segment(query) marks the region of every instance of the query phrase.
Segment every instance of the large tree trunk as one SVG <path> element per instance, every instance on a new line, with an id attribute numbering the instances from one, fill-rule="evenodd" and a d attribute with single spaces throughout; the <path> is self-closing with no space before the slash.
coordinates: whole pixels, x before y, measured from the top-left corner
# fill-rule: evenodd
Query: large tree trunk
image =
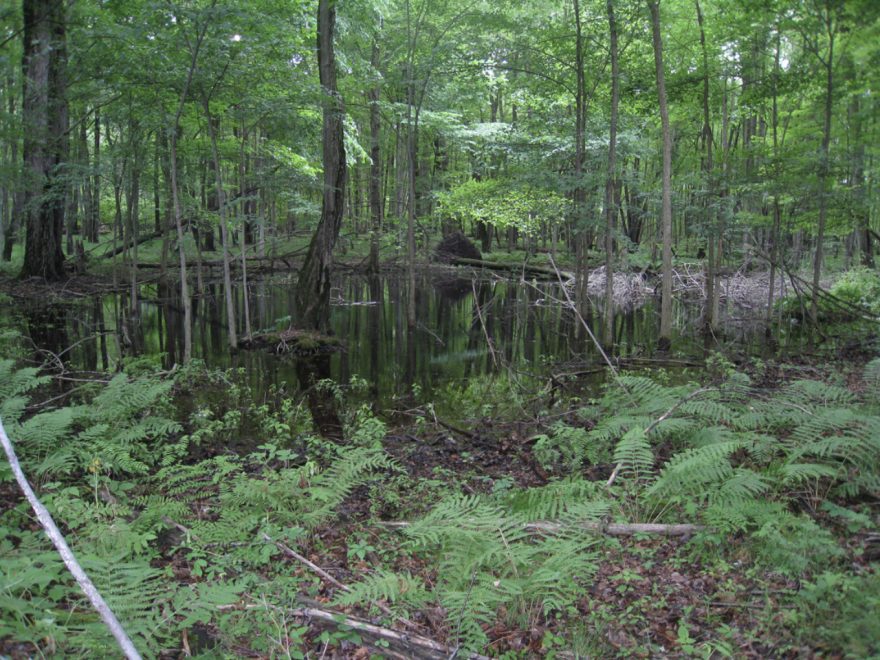
<path id="1" fill-rule="evenodd" d="M 23 113 L 25 123 L 23 153 L 27 174 L 25 210 L 27 229 L 24 262 L 20 277 L 36 276 L 48 281 L 57 281 L 66 278 L 62 248 L 65 193 L 64 170 L 68 154 L 68 109 L 65 92 L 66 84 L 65 3 L 54 0 L 23 0 L 24 37 L 22 66 L 25 86 Z"/>
<path id="2" fill-rule="evenodd" d="M 652 30 L 656 72 L 663 141 L 662 150 L 662 281 L 660 337 L 657 344 L 663 349 L 668 349 L 671 344 L 672 309 L 671 305 L 672 285 L 672 246 L 671 242 L 672 222 L 671 187 L 671 166 L 672 144 L 664 78 L 659 9 L 659 0 L 648 2 L 652 20 Z"/>
<path id="3" fill-rule="evenodd" d="M 326 96 L 323 114 L 323 156 L 324 182 L 322 215 L 297 281 L 296 298 L 299 326 L 329 332 L 331 272 L 333 253 L 340 229 L 344 208 L 344 198 L 347 170 L 343 134 L 343 123 L 345 111 L 343 100 L 337 89 L 335 56 L 333 42 L 335 22 L 335 3 L 330 0 L 319 0 L 317 38 L 320 81 Z"/>

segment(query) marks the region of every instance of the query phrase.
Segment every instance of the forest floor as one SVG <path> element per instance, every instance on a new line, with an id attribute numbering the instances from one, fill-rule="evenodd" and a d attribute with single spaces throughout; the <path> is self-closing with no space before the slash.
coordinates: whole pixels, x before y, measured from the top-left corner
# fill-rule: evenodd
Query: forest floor
<path id="1" fill-rule="evenodd" d="M 591 549 L 596 554 L 592 573 L 577 585 L 581 596 L 562 610 L 542 611 L 538 604 L 515 600 L 495 611 L 496 617 L 481 624 L 490 643 L 480 653 L 493 658 L 830 658 L 875 657 L 862 639 L 838 639 L 825 627 L 824 614 L 799 600 L 811 576 L 776 570 L 761 555 L 752 536 L 743 533 L 728 535 L 597 535 Z M 538 488 L 572 477 L 571 466 L 543 464 L 534 452 L 536 437 L 547 429 L 530 421 L 509 421 L 487 417 L 459 427 L 430 423 L 390 428 L 381 446 L 398 464 L 399 470 L 366 486 L 358 487 L 337 507 L 333 516 L 296 542 L 297 552 L 322 569 L 322 574 L 281 550 L 269 553 L 267 564 L 255 571 L 270 582 L 282 573 L 306 578 L 302 594 L 319 609 L 347 616 L 350 622 L 372 622 L 392 634 L 406 634 L 407 626 L 365 604 L 334 607 L 330 604 L 343 585 L 350 586 L 388 570 L 421 578 L 428 584 L 442 583 L 434 556 L 413 550 L 387 522 L 402 522 L 426 514 L 434 504 L 455 497 L 490 497 Z M 288 624 L 300 626 L 298 635 L 257 644 L 243 635 L 236 637 L 218 621 L 184 630 L 182 647 L 167 640 L 158 656 L 171 659 L 190 656 L 263 658 L 292 657 L 364 660 L 382 651 L 381 636 L 366 644 L 355 628 L 329 636 L 321 621 L 291 616 Z M 850 575 L 879 576 L 877 499 L 835 500 L 841 506 L 870 513 L 862 526 L 831 515 L 807 488 L 794 502 L 797 512 L 833 534 L 838 570 Z M 817 361 L 806 356 L 773 363 L 742 365 L 762 391 L 771 392 L 799 379 L 833 382 L 860 396 L 865 385 L 859 373 L 872 352 L 850 349 L 845 360 Z M 445 653 L 412 652 L 389 657 L 440 658 L 451 652 L 458 634 L 452 617 L 435 602 L 405 612 L 418 634 L 446 645 Z M 203 584 L 206 578 L 179 537 L 160 536 L 151 564 L 173 578 L 176 587 Z M 0 638 L 0 653 L 13 660 L 53 656 L 45 646 Z M 582 463 L 578 475 L 599 484 L 613 473 L 613 463 Z M 7 514 L 23 504 L 20 494 L 8 483 L 0 485 L 0 509 Z M 223 454 L 224 446 L 202 445 L 200 455 Z M 672 456 L 671 446 L 658 447 L 657 464 Z M 877 600 L 865 602 L 867 621 L 877 613 Z M 877 640 L 876 632 L 868 631 L 867 638 Z M 384 604 L 403 611 L 390 600 Z"/>

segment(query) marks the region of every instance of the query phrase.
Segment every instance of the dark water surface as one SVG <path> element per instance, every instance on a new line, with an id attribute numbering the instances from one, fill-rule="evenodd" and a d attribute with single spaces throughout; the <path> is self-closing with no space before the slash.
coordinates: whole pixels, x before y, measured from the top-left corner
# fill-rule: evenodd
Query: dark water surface
<path id="1" fill-rule="evenodd" d="M 447 414 L 458 419 L 465 411 L 455 410 L 460 394 L 474 379 L 496 372 L 528 379 L 527 374 L 558 373 L 565 369 L 598 372 L 585 380 L 587 390 L 594 390 L 604 381 L 604 361 L 572 311 L 553 299 L 562 297 L 558 285 L 538 283 L 532 287 L 513 280 L 483 278 L 474 280 L 448 273 L 422 277 L 416 285 L 417 328 L 406 330 L 406 283 L 401 277 L 340 275 L 333 291 L 332 328 L 347 343 L 347 351 L 331 355 L 319 375 L 347 385 L 354 377 L 368 384 L 369 400 L 387 409 L 402 398 L 434 403 Z M 121 357 L 152 356 L 166 368 L 182 361 L 183 315 L 178 288 L 152 284 L 141 287 L 141 298 L 132 310 L 128 294 L 109 294 L 72 308 L 55 308 L 27 314 L 24 329 L 36 345 L 61 355 L 70 368 L 98 371 L 117 368 Z M 298 387 L 297 358 L 245 351 L 234 355 L 229 351 L 223 286 L 213 282 L 194 297 L 193 357 L 204 361 L 209 368 L 239 368 L 258 399 L 273 385 L 292 392 Z M 655 355 L 659 319 L 652 300 L 642 307 L 617 315 L 615 326 L 615 357 L 650 368 L 653 364 L 702 361 L 707 341 L 693 329 L 700 310 L 677 305 L 672 353 Z M 294 277 L 252 283 L 247 291 L 251 331 L 285 329 L 296 319 L 293 298 Z M 726 342 L 738 342 L 741 348 L 757 354 L 769 348 L 762 334 L 741 333 L 734 322 L 727 329 Z M 243 335 L 244 292 L 240 285 L 234 285 L 239 337 Z M 601 342 L 604 324 L 599 314 L 584 317 Z M 797 332 L 786 332 L 783 344 L 795 348 L 809 339 Z M 695 378 L 700 369 L 681 370 L 681 378 Z M 103 332 L 110 333 L 98 340 L 88 338 Z"/>

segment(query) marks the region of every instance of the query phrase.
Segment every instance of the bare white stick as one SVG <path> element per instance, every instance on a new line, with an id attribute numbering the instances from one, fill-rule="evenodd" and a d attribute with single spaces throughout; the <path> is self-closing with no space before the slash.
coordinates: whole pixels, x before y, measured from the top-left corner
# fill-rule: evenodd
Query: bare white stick
<path id="1" fill-rule="evenodd" d="M 64 563 L 94 607 L 98 612 L 120 645 L 128 660 L 141 660 L 141 656 L 123 628 L 90 579 L 75 558 L 73 553 L 45 507 L 40 502 L 30 486 L 21 468 L 12 444 L 7 435 L 0 418 L 0 440 L 17 481 L 37 516 L 46 533 L 60 554 Z"/>

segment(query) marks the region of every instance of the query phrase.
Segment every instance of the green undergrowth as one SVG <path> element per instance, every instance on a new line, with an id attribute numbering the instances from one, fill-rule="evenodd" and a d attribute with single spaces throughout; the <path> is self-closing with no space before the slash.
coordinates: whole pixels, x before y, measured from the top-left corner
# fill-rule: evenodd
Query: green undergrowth
<path id="1" fill-rule="evenodd" d="M 0 362 L 0 415 L 28 476 L 104 596 L 123 621 L 144 656 L 157 658 L 186 638 L 208 657 L 239 657 L 242 648 L 270 657 L 317 658 L 325 648 L 354 649 L 363 641 L 352 629 L 319 630 L 294 612 L 308 598 L 392 625 L 370 602 L 382 601 L 394 612 L 432 625 L 450 646 L 495 657 L 629 657 L 663 653 L 672 657 L 735 657 L 745 638 L 776 658 L 797 647 L 857 658 L 880 654 L 877 567 L 859 559 L 864 539 L 877 532 L 877 514 L 870 506 L 880 493 L 880 359 L 866 365 L 858 393 L 821 381 L 792 381 L 770 391 L 755 389 L 748 378 L 718 358 L 713 383 L 670 386 L 645 377 L 624 377 L 534 438 L 534 456 L 550 478 L 545 486 L 523 490 L 500 478 L 490 489 L 461 488 L 465 474 L 414 479 L 383 448 L 387 428 L 367 408 L 348 405 L 344 388 L 329 382 L 320 385 L 340 406 L 347 444 L 333 445 L 314 434 L 304 405 L 278 391 L 261 405 L 242 405 L 250 396 L 231 374 L 208 374 L 194 366 L 168 378 L 143 369 L 80 389 L 72 406 L 27 408 L 50 377 L 9 360 Z M 116 657 L 115 647 L 21 501 L 0 514 L 0 638 L 30 644 L 35 657 Z M 618 523 L 695 524 L 701 527 L 666 560 L 652 536 L 630 540 L 598 535 L 595 529 Z M 649 623 L 649 614 L 687 587 L 689 565 L 718 584 L 696 604 L 708 611 L 722 602 L 721 614 L 684 611 L 675 623 Z M 283 559 L 276 541 L 319 561 L 345 566 L 350 593 L 332 589 L 301 564 Z M 185 415 L 175 403 L 177 393 L 223 381 L 225 400 L 192 404 Z M 762 617 L 736 618 L 727 610 L 754 607 L 753 592 L 781 592 L 763 601 Z M 614 483 L 588 478 L 590 465 L 616 467 Z M 485 413 L 487 387 L 474 384 L 472 410 Z M 409 526 L 388 529 L 377 518 L 391 514 L 408 519 Z M 611 601 L 594 587 L 603 580 L 614 585 Z M 0 480 L 12 479 L 6 462 L 0 464 Z M 644 571 L 666 570 L 649 580 Z"/>
<path id="2" fill-rule="evenodd" d="M 833 298 L 820 297 L 818 303 L 818 319 L 825 321 L 846 321 L 861 317 L 871 319 L 880 318 L 880 275 L 876 270 L 863 267 L 857 267 L 843 273 L 830 288 L 829 292 Z M 775 306 L 786 315 L 794 318 L 805 319 L 809 317 L 812 301 L 810 297 L 800 298 L 794 294 L 778 299 Z"/>

